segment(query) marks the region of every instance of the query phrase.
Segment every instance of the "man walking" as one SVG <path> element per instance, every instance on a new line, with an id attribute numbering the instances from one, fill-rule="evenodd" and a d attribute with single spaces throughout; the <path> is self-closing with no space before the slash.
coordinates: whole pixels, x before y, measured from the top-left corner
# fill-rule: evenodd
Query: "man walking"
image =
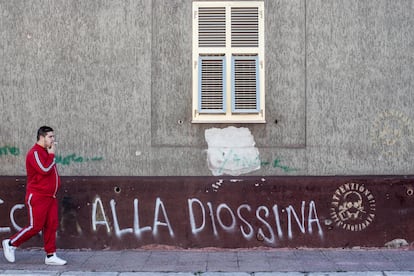
<path id="1" fill-rule="evenodd" d="M 56 232 L 58 228 L 58 202 L 56 198 L 56 194 L 60 186 L 60 178 L 58 174 L 55 162 L 55 149 L 56 149 L 54 132 L 52 128 L 47 126 L 41 126 L 37 133 L 37 142 L 29 151 L 26 157 L 26 161 L 27 181 L 25 202 L 28 214 L 29 224 L 11 237 L 2 241 L 3 250 L 5 258 L 10 262 L 15 262 L 15 249 L 30 238 L 42 231 L 44 242 L 44 249 L 46 253 L 45 264 L 50 265 L 65 265 L 66 261 L 56 256 Z"/>

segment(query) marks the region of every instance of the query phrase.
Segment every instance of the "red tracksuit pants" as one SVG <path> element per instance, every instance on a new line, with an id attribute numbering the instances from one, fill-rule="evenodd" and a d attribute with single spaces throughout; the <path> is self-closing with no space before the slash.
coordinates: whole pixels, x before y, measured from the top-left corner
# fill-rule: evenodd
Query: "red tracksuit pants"
<path id="1" fill-rule="evenodd" d="M 29 224 L 11 237 L 10 239 L 12 245 L 17 247 L 41 231 L 44 239 L 44 249 L 47 254 L 56 253 L 56 232 L 58 228 L 58 202 L 56 198 L 39 195 L 31 193 L 26 196 L 25 202 L 28 214 Z"/>

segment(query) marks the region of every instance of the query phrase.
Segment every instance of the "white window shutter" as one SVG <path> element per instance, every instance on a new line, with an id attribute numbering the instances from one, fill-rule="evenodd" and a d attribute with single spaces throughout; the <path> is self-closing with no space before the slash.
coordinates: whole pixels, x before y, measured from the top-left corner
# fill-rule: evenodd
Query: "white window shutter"
<path id="1" fill-rule="evenodd" d="M 198 12 L 198 47 L 225 47 L 226 41 L 226 11 L 225 7 L 199 7 Z"/>
<path id="2" fill-rule="evenodd" d="M 231 47 L 259 47 L 259 14 L 258 7 L 231 7 Z"/>

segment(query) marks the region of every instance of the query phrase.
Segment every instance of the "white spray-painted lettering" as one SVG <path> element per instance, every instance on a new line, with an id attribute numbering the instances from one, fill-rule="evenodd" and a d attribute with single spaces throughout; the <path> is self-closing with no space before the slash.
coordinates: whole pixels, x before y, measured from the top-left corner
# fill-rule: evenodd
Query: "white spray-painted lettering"
<path id="1" fill-rule="evenodd" d="M 276 225 L 278 236 L 281 240 L 283 238 L 283 234 L 280 221 L 278 205 L 274 205 L 272 208 L 275 218 Z"/>
<path id="2" fill-rule="evenodd" d="M 233 212 L 227 204 L 221 203 L 217 208 L 217 219 L 222 228 L 226 231 L 231 232 L 235 231 L 236 227 L 236 220 L 235 216 Z M 223 222 L 221 214 L 223 209 L 227 211 L 231 218 L 231 224 L 228 226 Z"/>
<path id="3" fill-rule="evenodd" d="M 19 226 L 16 221 L 15 218 L 15 212 L 19 210 L 21 210 L 25 208 L 25 205 L 23 204 L 15 204 L 10 211 L 9 215 L 10 221 L 13 227 L 17 232 L 24 228 L 20 226 Z M 11 228 L 9 227 L 0 227 L 0 233 L 9 233 L 11 232 Z M 0 204 L 3 204 L 4 202 L 1 198 L 0 200 Z M 42 231 L 41 231 L 37 234 L 41 236 L 42 235 Z"/>
<path id="4" fill-rule="evenodd" d="M 301 213 L 301 218 L 300 220 L 296 212 L 292 206 L 288 206 L 286 209 L 288 218 L 288 236 L 291 240 L 293 238 L 292 229 L 291 230 L 292 224 L 292 213 L 294 217 L 300 230 L 303 234 L 306 233 L 305 222 L 305 208 L 306 202 L 302 200 Z M 317 216 L 316 207 L 314 201 L 310 201 L 309 205 L 308 222 L 308 231 L 311 235 L 313 231 L 312 224 L 316 222 L 318 229 L 318 233 L 321 237 L 323 233 L 323 232 Z"/>
<path id="5" fill-rule="evenodd" d="M 133 233 L 139 238 L 143 232 L 152 231 L 153 236 L 158 236 L 158 229 L 161 225 L 167 227 L 170 235 L 170 237 L 174 237 L 174 232 L 171 224 L 168 217 L 164 204 L 160 198 L 158 197 L 155 202 L 155 209 L 154 214 L 153 227 L 147 226 L 140 228 L 139 218 L 138 199 L 134 199 L 133 227 L 121 229 L 119 222 L 117 213 L 116 208 L 116 203 L 114 199 L 110 199 L 110 204 L 113 220 L 113 225 L 115 234 L 119 239 L 123 236 L 128 234 Z M 106 217 L 104 209 L 102 202 L 98 196 L 93 204 L 92 213 L 92 220 L 93 230 L 97 232 L 97 225 L 106 225 L 108 233 L 112 232 L 109 226 L 110 224 Z M 96 219 L 98 210 L 97 206 L 99 206 L 101 214 L 101 220 Z M 162 213 L 164 220 L 160 220 L 161 213 Z"/>
<path id="6" fill-rule="evenodd" d="M 252 213 L 253 209 L 250 205 L 246 204 L 239 205 L 235 213 L 226 203 L 221 203 L 215 209 L 210 201 L 205 204 L 198 198 L 189 198 L 188 205 L 191 231 L 193 235 L 209 231 L 207 226 L 206 205 L 210 214 L 210 220 L 213 235 L 217 237 L 219 232 L 216 226 L 218 226 L 225 232 L 234 232 L 239 228 L 243 237 L 247 240 L 251 239 L 255 236 L 254 229 L 252 225 L 253 222 L 247 219 L 245 213 Z M 302 200 L 300 218 L 296 213 L 295 208 L 291 205 L 285 208 L 287 219 L 287 235 L 289 239 L 293 239 L 294 228 L 295 222 L 302 234 L 306 234 L 306 230 L 312 235 L 315 223 L 318 230 L 319 236 L 323 237 L 323 231 L 318 218 L 315 202 L 310 200 L 309 205 L 308 217 L 305 216 L 306 202 Z M 276 203 L 270 210 L 267 206 L 258 206 L 255 211 L 255 218 L 263 225 L 257 229 L 257 235 L 263 238 L 266 243 L 272 244 L 276 244 L 276 232 L 279 239 L 284 238 L 280 216 L 279 208 Z M 226 215 L 227 219 L 225 224 L 223 216 Z M 306 221 L 308 228 L 305 227 Z"/>
<path id="7" fill-rule="evenodd" d="M 149 232 L 153 229 L 149 226 L 146 226 L 141 228 L 140 225 L 138 203 L 138 199 L 134 199 L 134 232 L 137 237 L 141 237 L 141 234 L 144 232 Z"/>
<path id="8" fill-rule="evenodd" d="M 214 235 L 217 236 L 218 234 L 217 229 L 214 218 L 213 206 L 212 205 L 209 201 L 207 204 L 209 208 L 209 212 L 212 223 L 213 231 Z"/>
<path id="9" fill-rule="evenodd" d="M 286 237 L 293 240 L 294 234 L 298 235 L 313 234 L 315 227 L 319 236 L 323 238 L 323 231 L 318 216 L 315 201 L 302 201 L 299 210 L 292 205 L 283 208 L 279 205 L 274 203 L 272 207 L 262 205 L 255 207 L 245 203 L 235 207 L 223 202 L 215 204 L 211 202 L 204 202 L 196 197 L 187 199 L 189 226 L 192 235 L 213 235 L 216 239 L 220 239 L 220 234 L 240 234 L 245 240 L 251 240 L 256 237 L 270 245 L 277 245 L 277 241 Z M 98 195 L 92 205 L 92 230 L 96 232 L 99 227 L 104 227 L 109 234 L 113 233 L 118 238 L 131 234 L 139 238 L 146 232 L 153 236 L 158 236 L 161 226 L 168 230 L 170 238 L 175 238 L 173 224 L 169 218 L 167 209 L 160 197 L 155 198 L 154 214 L 151 226 L 141 226 L 140 221 L 138 199 L 133 199 L 133 220 L 132 227 L 121 227 L 117 210 L 117 203 L 113 198 L 109 201 L 112 217 L 112 222 L 106 214 L 104 204 Z M 25 208 L 25 204 L 15 204 L 10 211 L 10 221 L 14 229 L 18 231 L 22 229 L 16 222 L 15 216 L 21 216 L 16 212 Z M 11 227 L 4 226 L 0 228 L 0 233 L 6 233 L 11 232 Z M 0 205 L 5 203 L 0 198 Z"/>
<path id="10" fill-rule="evenodd" d="M 269 237 L 265 235 L 264 230 L 261 228 L 258 229 L 258 233 L 260 237 L 264 237 L 263 238 L 266 242 L 270 244 L 274 244 L 275 243 L 275 239 L 273 230 L 269 223 L 265 219 L 260 216 L 260 213 L 263 209 L 265 217 L 268 218 L 270 213 L 267 207 L 265 206 L 259 206 L 256 211 L 256 216 L 263 224 L 267 229 L 268 234 L 269 232 Z"/>
<path id="11" fill-rule="evenodd" d="M 317 213 L 316 206 L 314 201 L 311 201 L 309 205 L 308 225 L 308 231 L 311 235 L 313 233 L 313 229 L 312 224 L 315 223 L 317 224 L 318 228 L 318 232 L 319 236 L 323 236 L 323 232 L 321 226 L 319 222 L 319 217 L 318 219 Z"/>
<path id="12" fill-rule="evenodd" d="M 15 230 L 19 231 L 23 228 L 19 226 L 16 222 L 14 218 L 15 216 L 14 214 L 16 210 L 19 210 L 25 208 L 25 205 L 23 204 L 17 204 L 13 206 L 10 213 L 10 219 Z"/>
<path id="13" fill-rule="evenodd" d="M 243 209 L 247 209 L 249 213 L 253 209 L 247 204 L 241 204 L 237 209 L 237 214 L 240 219 L 247 227 L 249 231 L 247 232 L 246 232 L 244 227 L 240 225 L 240 229 L 244 238 L 248 240 L 250 240 L 254 235 L 254 230 L 251 224 L 245 219 L 243 217 L 241 214 L 241 210 Z"/>
<path id="14" fill-rule="evenodd" d="M 202 203 L 199 199 L 195 198 L 193 198 L 188 200 L 189 211 L 190 219 L 190 223 L 193 235 L 196 235 L 204 229 L 205 225 L 205 210 L 203 207 Z M 193 206 L 194 203 L 197 203 L 202 213 L 202 222 L 201 226 L 197 226 L 196 223 L 194 211 Z"/>
<path id="15" fill-rule="evenodd" d="M 292 213 L 294 217 L 301 232 L 304 233 L 305 233 L 305 227 L 304 222 L 305 224 L 304 217 L 304 211 L 305 203 L 306 202 L 302 201 L 301 215 L 301 220 L 299 219 L 297 214 L 293 207 L 291 206 L 289 206 L 286 208 L 288 220 L 288 234 L 289 238 L 292 238 Z"/>
<path id="16" fill-rule="evenodd" d="M 168 227 L 169 233 L 171 237 L 174 237 L 174 233 L 171 225 L 168 218 L 167 213 L 165 209 L 164 205 L 160 198 L 157 198 L 156 201 L 156 205 L 154 217 L 153 230 L 153 235 L 155 235 L 155 237 L 158 233 L 158 226 L 164 226 Z M 161 207 L 161 209 L 164 217 L 166 221 L 164 222 L 162 222 L 158 220 L 159 216 L 159 211 Z"/>
<path id="17" fill-rule="evenodd" d="M 110 204 L 113 217 L 115 234 L 118 237 L 120 237 L 125 234 L 134 232 L 132 228 L 120 229 L 118 220 L 115 206 L 116 204 L 115 200 L 113 199 L 111 199 Z"/>
<path id="18" fill-rule="evenodd" d="M 109 233 L 111 232 L 109 224 L 107 219 L 105 213 L 102 202 L 100 198 L 101 197 L 96 197 L 96 198 L 92 206 L 92 227 L 93 231 L 96 231 L 97 229 L 97 225 L 105 225 L 107 229 L 108 234 Z M 99 205 L 100 215 L 101 217 L 98 221 L 97 218 L 98 204 Z"/>
<path id="19" fill-rule="evenodd" d="M 0 227 L 0 233 L 7 233 L 11 231 L 10 227 Z M 0 205 L 4 203 L 4 202 L 1 198 L 0 201 Z"/>

